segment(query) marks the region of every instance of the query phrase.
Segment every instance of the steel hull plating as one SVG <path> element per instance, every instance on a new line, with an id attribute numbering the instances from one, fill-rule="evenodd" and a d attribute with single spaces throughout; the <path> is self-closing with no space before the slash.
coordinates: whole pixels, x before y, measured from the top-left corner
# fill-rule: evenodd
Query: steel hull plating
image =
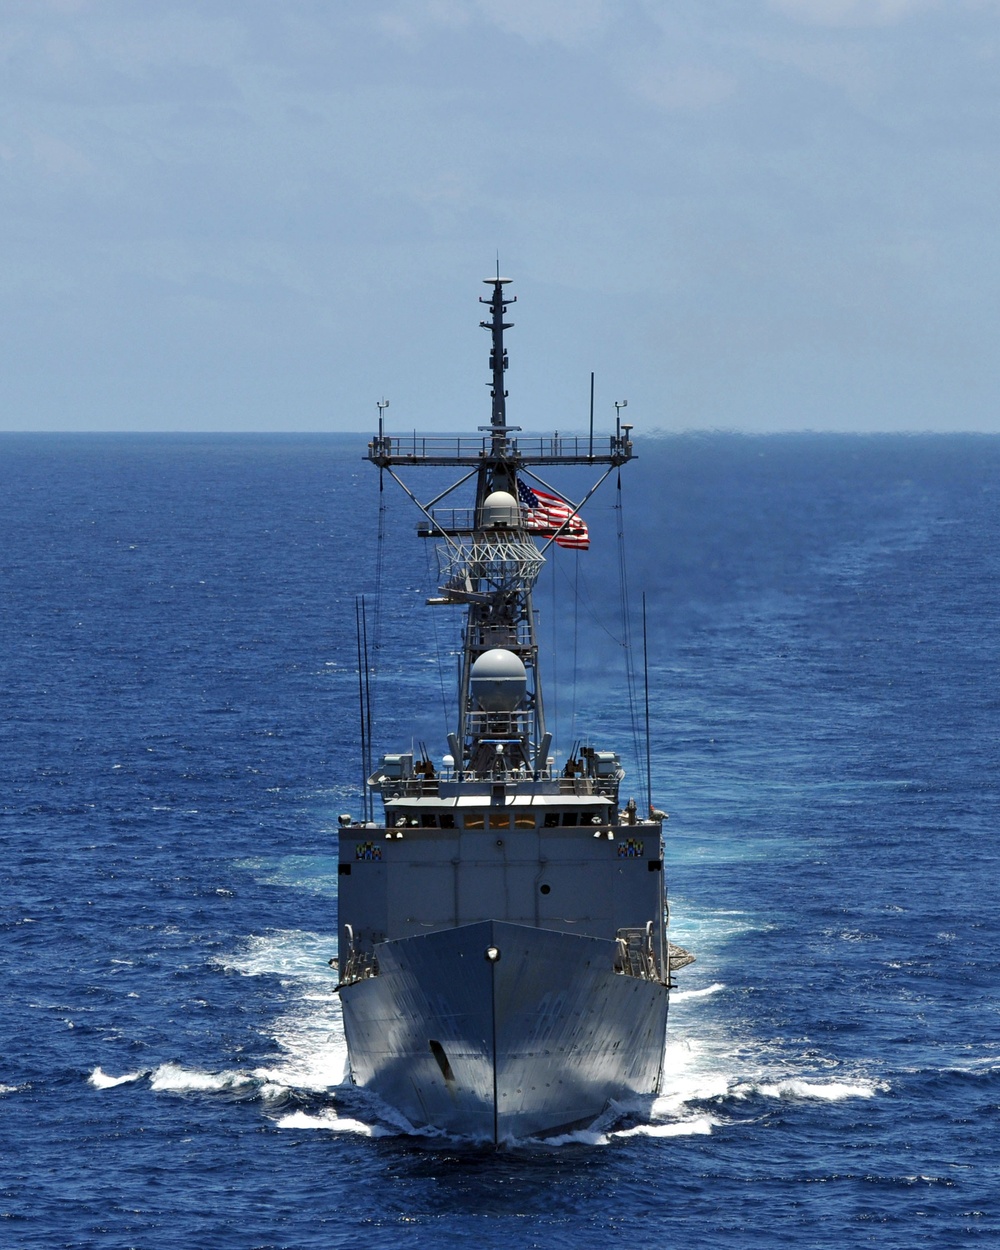
<path id="1" fill-rule="evenodd" d="M 655 1094 L 660 1081 L 669 991 L 660 983 L 614 973 L 614 942 L 496 921 L 488 921 L 378 945 L 379 974 L 341 989 L 353 1079 L 398 1109 L 415 1125 L 429 1124 L 454 1134 L 497 1143 L 551 1134 L 594 1121 L 610 1102 Z M 494 962 L 486 956 L 491 947 L 500 954 Z"/>

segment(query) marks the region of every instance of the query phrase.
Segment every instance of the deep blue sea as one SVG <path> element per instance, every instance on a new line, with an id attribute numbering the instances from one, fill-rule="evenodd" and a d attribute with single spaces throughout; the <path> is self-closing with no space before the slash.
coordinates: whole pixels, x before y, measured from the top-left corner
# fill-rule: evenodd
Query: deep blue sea
<path id="1" fill-rule="evenodd" d="M 435 585 L 432 552 L 416 535 L 413 505 L 363 460 L 364 437 L 0 436 L 0 828 L 1 846 L 0 1247 L 242 1250 L 354 1247 L 621 1248 L 1000 1246 L 1000 685 L 1000 436 L 685 436 L 641 439 L 616 511 L 615 475 L 586 509 L 593 550 L 556 553 L 537 594 L 558 746 L 582 736 L 623 753 L 635 795 L 645 796 L 645 765 L 633 749 L 615 531 L 621 518 L 627 546 L 633 659 L 641 669 L 641 595 L 646 597 L 654 803 L 670 812 L 667 855 L 674 940 L 697 953 L 671 1005 L 665 1091 L 654 1108 L 555 1143 L 495 1152 L 408 1131 L 343 1080 L 345 1049 L 330 957 L 337 954 L 337 813 L 360 813 L 355 596 L 364 593 L 371 617 L 377 752 L 423 740 L 439 759 L 454 695 L 455 610 L 421 606 Z"/>

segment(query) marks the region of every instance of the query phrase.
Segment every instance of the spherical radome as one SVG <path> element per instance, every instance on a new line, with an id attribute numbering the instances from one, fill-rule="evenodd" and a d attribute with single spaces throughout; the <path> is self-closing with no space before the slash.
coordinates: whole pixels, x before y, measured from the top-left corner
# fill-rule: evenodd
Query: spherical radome
<path id="1" fill-rule="evenodd" d="M 521 705 L 526 693 L 527 682 L 525 666 L 517 655 L 504 648 L 493 648 L 480 655 L 473 664 L 470 677 L 470 690 L 474 701 L 483 711 L 494 712 L 513 711 Z"/>
<path id="2" fill-rule="evenodd" d="M 514 496 L 505 491 L 495 491 L 487 496 L 482 507 L 482 524 L 486 527 L 500 526 L 505 527 L 516 527 L 519 522 L 519 509 L 517 501 Z"/>

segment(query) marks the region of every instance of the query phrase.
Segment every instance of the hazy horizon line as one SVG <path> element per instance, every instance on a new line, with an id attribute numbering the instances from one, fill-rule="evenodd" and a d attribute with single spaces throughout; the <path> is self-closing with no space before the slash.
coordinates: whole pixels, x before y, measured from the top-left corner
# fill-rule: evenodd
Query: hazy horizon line
<path id="1" fill-rule="evenodd" d="M 725 426 L 638 429 L 633 425 L 633 441 L 660 438 L 730 436 L 750 438 L 811 435 L 853 437 L 979 436 L 1000 438 L 1000 429 L 917 427 L 907 429 L 891 428 L 852 430 L 835 427 L 805 427 L 762 429 L 743 429 Z M 62 428 L 58 429 L 0 429 L 0 437 L 176 437 L 353 438 L 369 440 L 376 436 L 374 430 L 258 429 L 173 429 L 169 428 L 137 429 Z M 386 436 L 404 441 L 414 438 L 485 438 L 489 434 L 479 429 L 413 429 L 405 431 L 386 430 Z M 520 427 L 519 437 L 553 437 L 589 439 L 590 430 L 565 427 L 558 429 Z M 594 431 L 594 441 L 607 439 L 614 431 L 606 427 Z"/>

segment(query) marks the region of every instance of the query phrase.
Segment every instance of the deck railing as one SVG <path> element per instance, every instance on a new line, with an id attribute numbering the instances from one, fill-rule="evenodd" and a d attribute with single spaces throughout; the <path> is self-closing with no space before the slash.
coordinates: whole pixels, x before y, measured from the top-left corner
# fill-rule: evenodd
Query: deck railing
<path id="1" fill-rule="evenodd" d="M 495 439 L 493 435 L 473 436 L 421 435 L 415 432 L 409 435 L 375 437 L 368 444 L 368 458 L 376 463 L 476 464 L 494 456 L 519 460 L 523 463 L 621 463 L 633 457 L 631 441 L 622 435 L 594 436 L 574 434 L 533 435 Z"/>
<path id="2" fill-rule="evenodd" d="M 642 927 L 619 928 L 617 932 L 615 964 L 615 970 L 619 973 L 639 979 L 654 981 L 663 981 L 658 968 L 654 946 L 652 924 Z"/>

